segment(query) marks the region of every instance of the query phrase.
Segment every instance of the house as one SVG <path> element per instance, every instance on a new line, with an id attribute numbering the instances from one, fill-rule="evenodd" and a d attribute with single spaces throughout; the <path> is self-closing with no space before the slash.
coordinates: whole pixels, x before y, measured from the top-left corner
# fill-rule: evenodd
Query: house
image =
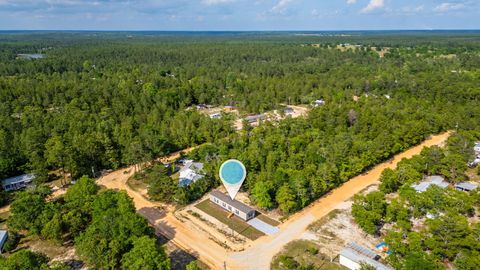
<path id="1" fill-rule="evenodd" d="M 3 248 L 3 247 L 5 244 L 8 238 L 8 232 L 4 230 L 0 230 L 0 254 L 2 254 Z"/>
<path id="2" fill-rule="evenodd" d="M 253 123 L 257 122 L 261 120 L 263 120 L 267 117 L 263 114 L 258 114 L 260 115 L 254 115 L 248 116 L 244 119 L 249 123 Z"/>
<path id="3" fill-rule="evenodd" d="M 467 165 L 472 168 L 476 167 L 479 163 L 480 165 L 480 155 L 478 155 L 475 159 L 467 164 Z"/>
<path id="4" fill-rule="evenodd" d="M 379 255 L 372 251 L 355 243 L 350 243 L 339 253 L 339 263 L 347 268 L 351 270 L 357 270 L 361 269 L 363 263 L 372 266 L 378 270 L 391 270 L 392 268 L 377 261 L 380 257 Z"/>
<path id="5" fill-rule="evenodd" d="M 313 106 L 316 107 L 322 106 L 325 105 L 325 101 L 322 99 L 318 99 L 320 100 L 316 100 L 313 102 Z"/>
<path id="6" fill-rule="evenodd" d="M 23 175 L 17 176 L 9 178 L 2 180 L 2 188 L 6 191 L 12 191 L 21 189 L 25 187 L 32 182 L 36 175 L 32 174 L 25 174 Z"/>
<path id="7" fill-rule="evenodd" d="M 480 154 L 480 142 L 476 142 L 478 143 L 475 143 L 474 150 L 477 154 Z"/>
<path id="8" fill-rule="evenodd" d="M 294 109 L 290 107 L 286 107 L 284 110 L 284 113 L 287 114 L 293 114 L 294 113 Z"/>
<path id="9" fill-rule="evenodd" d="M 449 183 L 445 181 L 444 177 L 436 175 L 433 176 L 425 177 L 424 181 L 423 181 L 418 184 L 413 184 L 412 187 L 419 193 L 425 192 L 430 186 L 435 185 L 443 189 L 444 189 L 449 186 Z"/>
<path id="10" fill-rule="evenodd" d="M 202 173 L 203 167 L 203 163 L 195 162 L 192 161 L 194 160 L 184 160 L 183 162 L 184 166 L 180 169 L 179 184 L 182 188 L 189 185 L 193 182 L 195 182 L 203 178 L 204 176 Z"/>
<path id="11" fill-rule="evenodd" d="M 212 113 L 214 114 L 210 114 L 209 117 L 212 119 L 220 119 L 221 118 L 221 114 L 219 113 Z"/>
<path id="12" fill-rule="evenodd" d="M 478 187 L 478 185 L 477 183 L 467 182 L 460 182 L 455 185 L 455 187 L 457 190 L 466 191 L 468 192 L 474 190 Z"/>
<path id="13" fill-rule="evenodd" d="M 252 208 L 236 200 L 232 200 L 229 196 L 224 193 L 217 190 L 215 190 L 210 193 L 210 201 L 218 205 L 229 212 L 246 221 L 247 221 L 255 217 L 255 210 Z"/>

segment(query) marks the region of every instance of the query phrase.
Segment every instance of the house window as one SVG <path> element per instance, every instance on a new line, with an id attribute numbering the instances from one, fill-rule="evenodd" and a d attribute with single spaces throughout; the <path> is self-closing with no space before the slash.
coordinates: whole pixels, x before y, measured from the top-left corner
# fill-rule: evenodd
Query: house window
<path id="1" fill-rule="evenodd" d="M 235 210 L 235 214 L 239 215 L 239 211 L 237 210 Z"/>
<path id="2" fill-rule="evenodd" d="M 223 205 L 221 206 L 226 207 L 226 204 L 224 203 L 221 204 Z"/>
<path id="3" fill-rule="evenodd" d="M 230 210 L 232 210 L 231 206 L 228 206 L 228 210 L 232 211 Z"/>

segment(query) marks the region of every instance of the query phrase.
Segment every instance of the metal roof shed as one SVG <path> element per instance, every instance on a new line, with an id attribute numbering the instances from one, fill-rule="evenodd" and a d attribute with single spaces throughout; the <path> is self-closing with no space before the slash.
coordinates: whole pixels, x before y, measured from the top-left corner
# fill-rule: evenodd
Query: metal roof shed
<path id="1" fill-rule="evenodd" d="M 0 254 L 2 253 L 3 249 L 3 247 L 8 238 L 8 232 L 4 230 L 0 230 Z"/>

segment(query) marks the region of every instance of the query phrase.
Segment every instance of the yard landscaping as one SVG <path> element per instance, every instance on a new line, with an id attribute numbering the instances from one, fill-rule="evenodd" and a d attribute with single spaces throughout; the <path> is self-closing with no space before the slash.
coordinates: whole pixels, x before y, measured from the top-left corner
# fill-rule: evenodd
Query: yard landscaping
<path id="1" fill-rule="evenodd" d="M 249 239 L 254 240 L 265 234 L 256 229 L 251 226 L 244 221 L 237 217 L 236 216 L 228 217 L 229 213 L 212 203 L 208 200 L 204 200 L 196 205 L 195 207 L 225 224 L 230 228 L 241 235 L 245 236 Z"/>

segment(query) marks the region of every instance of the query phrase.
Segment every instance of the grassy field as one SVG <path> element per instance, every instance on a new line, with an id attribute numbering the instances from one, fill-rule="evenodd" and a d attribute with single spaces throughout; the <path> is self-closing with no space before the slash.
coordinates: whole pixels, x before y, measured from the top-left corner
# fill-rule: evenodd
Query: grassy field
<path id="1" fill-rule="evenodd" d="M 223 223 L 236 232 L 252 240 L 254 240 L 261 236 L 265 235 L 264 234 L 251 226 L 244 221 L 239 218 L 235 216 L 228 218 L 229 213 L 212 203 L 208 200 L 198 203 L 195 207 L 199 209 Z"/>
<path id="2" fill-rule="evenodd" d="M 7 227 L 6 222 L 8 217 L 10 213 L 11 212 L 3 212 L 5 213 L 0 213 L 0 229 L 6 229 Z"/>
<path id="3" fill-rule="evenodd" d="M 330 220 L 336 217 L 339 212 L 341 212 L 341 210 L 337 209 L 335 209 L 322 218 L 312 223 L 308 226 L 308 228 L 310 231 L 315 232 L 319 230 L 322 226 Z"/>
<path id="4" fill-rule="evenodd" d="M 278 221 L 274 220 L 263 214 L 257 212 L 257 214 L 256 218 L 257 218 L 262 221 L 273 226 L 277 226 L 281 223 Z"/>
<path id="5" fill-rule="evenodd" d="M 324 270 L 343 270 L 348 269 L 336 263 L 332 262 L 324 256 L 318 252 L 320 247 L 315 243 L 311 241 L 305 240 L 297 240 L 291 242 L 285 246 L 283 250 L 274 257 L 271 264 L 271 270 L 286 270 L 302 266 L 306 267 L 311 265 L 313 269 Z"/>

